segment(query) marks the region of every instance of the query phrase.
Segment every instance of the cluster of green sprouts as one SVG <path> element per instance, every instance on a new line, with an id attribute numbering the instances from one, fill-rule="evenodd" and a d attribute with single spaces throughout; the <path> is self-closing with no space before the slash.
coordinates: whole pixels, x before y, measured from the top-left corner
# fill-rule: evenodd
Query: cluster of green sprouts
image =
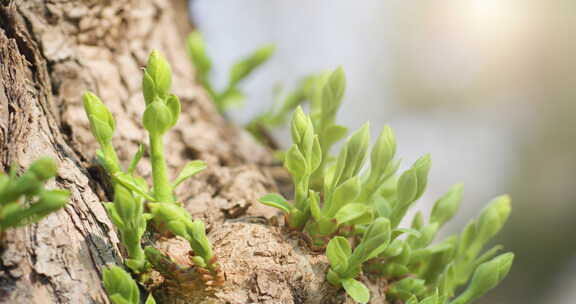
<path id="1" fill-rule="evenodd" d="M 0 239 L 3 232 L 10 228 L 18 227 L 37 222 L 51 213 L 65 206 L 69 198 L 69 192 L 61 189 L 49 190 L 45 189 L 45 183 L 50 179 L 56 176 L 57 170 L 56 164 L 53 159 L 45 158 L 41 158 L 32 163 L 28 169 L 21 175 L 17 177 L 17 166 L 12 166 L 8 174 L 0 173 Z"/>
<path id="2" fill-rule="evenodd" d="M 291 113 L 300 105 L 306 102 L 311 104 L 312 114 L 315 127 L 320 132 L 323 151 L 327 151 L 331 145 L 346 135 L 346 128 L 334 124 L 336 113 L 339 105 L 335 103 L 331 104 L 332 109 L 325 108 L 322 114 L 321 84 L 331 75 L 327 72 L 318 74 L 305 76 L 298 83 L 295 89 L 286 93 L 282 92 L 281 88 L 277 87 L 274 91 L 275 100 L 267 110 L 255 117 L 246 125 L 246 129 L 260 141 L 266 144 L 270 144 L 268 130 L 285 125 Z M 274 47 L 270 45 L 263 46 L 234 64 L 231 70 L 227 87 L 223 92 L 216 92 L 210 78 L 210 74 L 212 70 L 212 62 L 207 53 L 205 41 L 199 32 L 194 32 L 188 36 L 188 53 L 193 65 L 196 69 L 199 82 L 207 92 L 221 112 L 245 99 L 245 95 L 238 87 L 241 81 L 249 77 L 255 70 L 266 62 L 273 55 Z"/>
<path id="3" fill-rule="evenodd" d="M 143 75 L 143 93 L 146 106 L 142 122 L 149 135 L 149 151 L 153 184 L 150 190 L 146 181 L 136 173 L 136 168 L 145 151 L 144 146 L 140 146 L 127 169 L 122 168 L 112 144 L 112 139 L 115 128 L 115 120 L 108 109 L 97 96 L 89 92 L 84 95 L 84 107 L 89 120 L 92 132 L 101 148 L 97 153 L 98 158 L 110 175 L 114 191 L 113 202 L 105 204 L 108 215 L 120 233 L 121 241 L 127 252 L 125 263 L 134 273 L 141 274 L 146 272 L 151 266 L 142 247 L 142 238 L 146 230 L 148 220 L 152 219 L 159 232 L 168 231 L 183 238 L 189 242 L 194 254 L 191 260 L 198 267 L 205 269 L 214 277 L 218 276 L 219 270 L 209 242 L 206 236 L 205 227 L 202 221 L 192 219 L 188 212 L 183 208 L 174 195 L 174 189 L 184 181 L 206 168 L 206 163 L 197 160 L 189 162 L 174 180 L 169 179 L 164 152 L 164 136 L 177 122 L 181 109 L 180 101 L 177 96 L 171 93 L 171 68 L 165 59 L 158 52 L 152 51 Z M 119 280 L 126 276 L 118 274 L 120 270 L 109 270 L 110 276 Z M 137 302 L 117 300 L 112 299 L 117 304 Z M 133 295 L 121 295 L 127 299 L 134 299 Z"/>
<path id="4" fill-rule="evenodd" d="M 245 99 L 245 95 L 242 91 L 239 86 L 253 71 L 266 62 L 271 57 L 274 52 L 274 46 L 270 45 L 263 46 L 234 64 L 230 70 L 229 74 L 229 78 L 225 88 L 220 91 L 215 88 L 210 78 L 212 70 L 212 61 L 208 55 L 206 50 L 206 46 L 202 35 L 196 31 L 189 35 L 187 43 L 188 53 L 196 70 L 196 74 L 200 83 L 204 88 L 217 107 L 220 112 L 223 112 L 231 107 L 240 103 Z"/>
<path id="5" fill-rule="evenodd" d="M 367 287 L 357 279 L 361 273 L 385 277 L 389 283 L 386 293 L 388 299 L 410 304 L 468 304 L 496 286 L 507 274 L 512 264 L 513 253 L 497 254 L 501 247 L 497 246 L 483 252 L 483 248 L 500 230 L 506 221 L 510 211 L 510 202 L 507 196 L 498 197 L 483 210 L 477 220 L 470 222 L 461 234 L 452 236 L 433 244 L 438 231 L 457 212 L 462 196 L 462 185 L 455 186 L 436 202 L 427 222 L 421 212 L 417 212 L 410 227 L 400 227 L 408 211 L 425 191 L 431 163 L 429 155 L 422 157 L 403 173 L 397 174 L 400 162 L 395 158 L 396 140 L 391 128 L 385 126 L 371 149 L 368 123 L 352 134 L 335 157 L 330 154 L 332 146 L 346 135 L 347 130 L 334 122 L 344 94 L 345 78 L 342 69 L 316 76 L 310 96 L 311 110 L 308 116 L 300 107 L 294 112 L 291 125 L 292 145 L 284 154 L 284 165 L 291 175 L 294 183 L 294 198 L 291 202 L 277 194 L 269 194 L 259 199 L 262 203 L 280 209 L 285 215 L 287 226 L 291 229 L 301 231 L 315 250 L 325 250 L 330 264 L 327 279 L 331 284 L 342 287 L 356 302 L 367 303 L 370 297 Z M 369 169 L 363 170 L 368 158 L 370 163 Z M 467 288 L 457 293 L 467 283 Z"/>

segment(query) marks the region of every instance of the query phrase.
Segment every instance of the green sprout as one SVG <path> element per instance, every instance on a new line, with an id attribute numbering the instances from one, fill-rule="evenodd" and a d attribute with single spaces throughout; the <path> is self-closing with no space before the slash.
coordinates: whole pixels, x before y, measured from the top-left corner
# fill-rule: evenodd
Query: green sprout
<path id="1" fill-rule="evenodd" d="M 226 86 L 222 91 L 218 91 L 212 84 L 210 77 L 212 69 L 212 61 L 207 53 L 204 39 L 198 31 L 194 31 L 188 36 L 187 47 L 189 56 L 193 64 L 196 69 L 198 80 L 205 89 L 217 107 L 220 112 L 223 112 L 231 107 L 240 103 L 245 99 L 245 95 L 239 87 L 244 80 L 253 73 L 253 71 L 266 62 L 273 55 L 275 48 L 271 45 L 267 45 L 258 49 L 251 54 L 243 58 L 234 64 L 230 70 L 228 82 Z"/>
<path id="2" fill-rule="evenodd" d="M 196 265 L 203 268 L 208 268 L 215 276 L 218 271 L 210 244 L 206 236 L 204 223 L 199 220 L 193 220 L 187 211 L 182 207 L 172 204 L 150 203 L 149 207 L 155 219 L 157 219 L 172 233 L 183 238 L 188 241 L 195 254 L 192 260 Z"/>
<path id="3" fill-rule="evenodd" d="M 17 167 L 13 166 L 8 175 L 0 173 L 0 238 L 3 231 L 10 228 L 14 228 L 38 222 L 49 214 L 58 210 L 65 206 L 70 196 L 69 191 L 60 189 L 48 190 L 44 188 L 45 183 L 50 179 L 56 176 L 57 170 L 55 161 L 49 158 L 40 158 L 32 163 L 28 169 L 20 176 L 16 175 Z"/>
<path id="4" fill-rule="evenodd" d="M 346 238 L 339 236 L 332 238 L 328 244 L 326 254 L 330 263 L 330 268 L 327 275 L 327 280 L 332 284 L 338 286 L 342 285 L 348 294 L 356 301 L 360 303 L 367 303 L 369 300 L 369 292 L 366 286 L 354 279 L 361 273 L 361 267 L 363 263 L 381 253 L 386 247 L 391 237 L 391 233 L 390 222 L 384 218 L 379 218 L 371 224 L 362 238 L 358 246 L 352 252 L 350 244 Z"/>
<path id="5" fill-rule="evenodd" d="M 346 80 L 344 72 L 341 67 L 332 72 L 326 72 L 315 76 L 311 81 L 312 82 L 309 88 L 309 92 L 311 105 L 311 118 L 314 124 L 314 129 L 319 138 L 322 154 L 322 161 L 312 178 L 312 185 L 316 190 L 320 190 L 324 184 L 324 178 L 327 165 L 333 160 L 330 154 L 332 147 L 346 136 L 348 131 L 346 127 L 336 124 L 336 116 L 341 105 L 345 90 L 346 84 Z"/>
<path id="6" fill-rule="evenodd" d="M 133 271 L 138 273 L 146 270 L 148 265 L 141 241 L 149 219 L 153 218 L 159 228 L 163 227 L 189 241 L 196 255 L 192 260 L 200 267 L 206 267 L 216 272 L 217 270 L 209 242 L 206 236 L 204 224 L 200 221 L 192 221 L 190 215 L 177 201 L 174 195 L 174 189 L 183 182 L 206 168 L 206 163 L 198 160 L 188 162 L 176 178 L 171 181 L 168 176 L 168 171 L 165 157 L 163 136 L 177 123 L 181 109 L 179 98 L 170 92 L 172 75 L 169 63 L 156 51 L 152 51 L 143 75 L 143 93 L 146 106 L 143 116 L 143 126 L 148 131 L 153 185 L 151 191 L 144 179 L 136 174 L 136 168 L 145 151 L 143 145 L 139 148 L 126 171 L 122 168 L 112 144 L 112 138 L 115 128 L 115 121 L 110 112 L 97 96 L 89 92 L 84 95 L 84 107 L 90 122 L 92 132 L 102 148 L 96 153 L 111 177 L 114 188 L 114 202 L 105 204 L 109 216 L 120 232 L 122 242 L 128 254 L 126 265 Z M 150 214 L 144 212 L 145 206 L 150 210 Z"/>
<path id="7" fill-rule="evenodd" d="M 477 220 L 471 222 L 462 233 L 434 243 L 437 233 L 456 213 L 462 199 L 463 185 L 455 185 L 435 203 L 428 220 L 419 212 L 413 217 L 411 227 L 400 227 L 408 211 L 422 196 L 426 189 L 431 163 L 430 155 L 423 156 L 401 174 L 397 174 L 400 163 L 396 158 L 396 140 L 391 127 L 384 127 L 371 149 L 368 123 L 352 134 L 334 158 L 330 153 L 331 147 L 346 134 L 346 130 L 334 122 L 344 92 L 345 80 L 342 69 L 317 77 L 312 89 L 311 114 L 307 115 L 301 108 L 295 110 L 292 120 L 292 146 L 284 154 L 284 165 L 294 180 L 294 198 L 292 203 L 278 194 L 269 194 L 259 199 L 262 203 L 280 209 L 284 214 L 289 228 L 301 231 L 316 249 L 325 249 L 331 266 L 326 279 L 335 286 L 342 286 L 353 299 L 361 303 L 369 302 L 369 290 L 356 279 L 362 272 L 386 278 L 389 283 L 386 294 L 389 299 L 418 304 L 464 304 L 469 303 L 496 286 L 507 275 L 514 256 L 508 252 L 497 257 L 501 245 L 484 251 L 485 247 L 504 225 L 510 212 L 510 199 L 506 196 L 498 197 L 483 210 Z M 467 282 L 468 286 L 462 293 L 456 294 Z M 357 245 L 353 252 L 349 240 Z M 368 157 L 370 166 L 364 170 Z"/>
<path id="8" fill-rule="evenodd" d="M 286 213 L 289 226 L 294 229 L 302 229 L 306 223 L 310 215 L 309 190 L 309 182 L 311 176 L 321 163 L 321 157 L 320 144 L 318 138 L 314 133 L 313 125 L 311 119 L 305 115 L 301 108 L 298 108 L 294 114 L 293 118 L 291 131 L 293 143 L 292 147 L 286 152 L 284 164 L 286 168 L 292 175 L 295 187 L 295 201 L 294 206 L 290 205 L 284 198 L 276 194 L 270 194 L 263 197 L 259 200 L 264 204 L 278 208 Z"/>
<path id="9" fill-rule="evenodd" d="M 144 251 L 141 245 L 141 239 L 145 231 L 149 216 L 144 214 L 143 200 L 153 198 L 148 192 L 146 183 L 143 178 L 136 175 L 134 171 L 143 154 L 143 147 L 140 147 L 135 155 L 128 171 L 123 171 L 112 143 L 112 138 L 115 127 L 115 121 L 111 113 L 97 96 L 87 91 L 84 95 L 84 108 L 90 122 L 92 132 L 102 148 L 96 154 L 112 178 L 114 193 L 114 199 L 112 203 L 103 203 L 112 222 L 118 229 L 122 243 L 129 254 L 125 264 L 137 273 L 143 271 L 146 265 Z"/>
<path id="10" fill-rule="evenodd" d="M 118 266 L 111 266 L 104 269 L 102 277 L 104 286 L 110 300 L 114 304 L 140 304 L 140 292 L 137 284 L 128 273 Z M 156 304 L 156 302 L 150 293 L 144 304 Z"/>

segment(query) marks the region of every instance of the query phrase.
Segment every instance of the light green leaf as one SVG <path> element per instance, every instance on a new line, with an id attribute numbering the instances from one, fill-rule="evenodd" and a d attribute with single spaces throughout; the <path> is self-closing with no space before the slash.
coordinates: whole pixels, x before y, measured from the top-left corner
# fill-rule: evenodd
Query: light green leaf
<path id="1" fill-rule="evenodd" d="M 493 200 L 482 212 L 478 220 L 477 229 L 477 234 L 482 244 L 486 243 L 500 231 L 507 220 L 509 216 L 511 208 L 510 197 L 505 195 L 506 196 L 501 196 Z"/>
<path id="2" fill-rule="evenodd" d="M 177 122 L 180 115 L 181 109 L 181 104 L 179 99 L 176 95 L 172 94 L 170 94 L 167 99 L 166 102 L 167 107 L 169 108 L 172 115 L 172 119 L 171 126 L 169 127 L 173 127 Z"/>
<path id="3" fill-rule="evenodd" d="M 347 155 L 346 168 L 343 173 L 340 180 L 344 180 L 352 177 L 358 175 L 358 174 L 362 168 L 367 156 L 370 138 L 369 131 L 369 123 L 365 123 L 361 128 L 352 135 L 346 144 L 344 149 L 348 150 L 347 151 Z"/>
<path id="4" fill-rule="evenodd" d="M 199 160 L 195 160 L 187 163 L 173 183 L 173 187 L 177 186 L 187 179 L 197 174 L 203 170 L 207 168 L 207 164 L 205 161 Z"/>
<path id="5" fill-rule="evenodd" d="M 322 160 L 322 154 L 321 147 L 319 139 L 317 135 L 315 135 L 313 141 L 313 143 L 310 157 L 309 161 L 310 165 L 310 169 L 309 172 L 310 174 L 317 170 L 321 164 Z"/>
<path id="6" fill-rule="evenodd" d="M 507 275 L 511 267 L 514 257 L 513 253 L 506 253 L 495 258 L 488 262 L 483 263 L 476 269 L 469 285 L 463 293 L 449 304 L 463 304 L 472 302 L 498 285 Z"/>
<path id="7" fill-rule="evenodd" d="M 308 119 L 306 115 L 303 111 L 300 105 L 294 112 L 292 116 L 291 126 L 291 130 L 292 142 L 295 144 L 300 144 L 303 140 L 304 135 L 309 127 L 308 123 Z"/>
<path id="8" fill-rule="evenodd" d="M 91 131 L 94 136 L 101 145 L 111 142 L 111 139 L 113 135 L 113 130 L 109 125 L 92 115 L 89 115 L 88 117 L 90 121 L 91 129 Z"/>
<path id="9" fill-rule="evenodd" d="M 323 217 L 319 204 L 319 194 L 312 190 L 311 189 L 309 193 L 310 207 L 311 213 L 314 219 L 318 221 L 322 219 Z"/>
<path id="10" fill-rule="evenodd" d="M 156 302 L 151 293 L 150 293 L 147 298 L 145 304 L 156 304 Z"/>
<path id="11" fill-rule="evenodd" d="M 212 250 L 208 239 L 206 235 L 204 223 L 200 220 L 194 220 L 192 223 L 187 225 L 187 229 L 191 237 L 190 244 L 195 254 L 202 257 L 206 262 L 210 262 L 212 255 Z"/>
<path id="12" fill-rule="evenodd" d="M 411 228 L 418 230 L 422 228 L 424 224 L 424 221 L 423 216 L 421 211 L 418 211 L 415 215 L 412 221 Z"/>
<path id="13" fill-rule="evenodd" d="M 397 189 L 398 203 L 398 207 L 403 207 L 411 204 L 415 200 L 418 189 L 418 184 L 417 175 L 414 170 L 411 169 L 404 172 L 400 177 L 398 181 Z"/>
<path id="14" fill-rule="evenodd" d="M 215 99 L 220 110 L 227 109 L 232 107 L 241 105 L 246 98 L 246 97 L 239 89 L 235 87 L 231 87 L 222 94 L 218 95 Z"/>
<path id="15" fill-rule="evenodd" d="M 461 201 L 462 200 L 463 186 L 462 184 L 458 184 L 453 186 L 450 190 L 435 203 L 433 208 L 431 212 L 431 216 L 430 221 L 439 223 L 441 226 L 448 221 L 454 216 L 458 209 Z"/>
<path id="16" fill-rule="evenodd" d="M 337 111 L 340 106 L 344 93 L 346 86 L 346 82 L 345 75 L 342 68 L 339 67 L 332 73 L 324 84 L 322 91 L 322 104 L 323 118 L 330 120 L 334 118 Z"/>
<path id="17" fill-rule="evenodd" d="M 359 203 L 352 203 L 346 205 L 339 210 L 336 214 L 334 218 L 337 220 L 338 224 L 343 224 L 361 217 L 365 214 L 369 212 L 370 208 L 367 205 Z"/>
<path id="18" fill-rule="evenodd" d="M 170 109 L 164 102 L 159 99 L 158 98 L 146 107 L 143 117 L 143 125 L 150 133 L 162 135 L 168 131 L 171 127 L 173 122 L 174 122 L 174 118 Z"/>
<path id="19" fill-rule="evenodd" d="M 358 177 L 354 177 L 349 179 L 343 183 L 335 189 L 332 201 L 330 205 L 330 208 L 327 213 L 328 216 L 333 216 L 344 206 L 348 204 L 353 202 L 358 196 L 360 192 L 360 183 Z"/>
<path id="20" fill-rule="evenodd" d="M 213 64 L 207 54 L 205 45 L 204 40 L 200 32 L 194 30 L 188 37 L 187 41 L 187 45 L 188 53 L 195 67 L 200 75 L 206 78 L 210 71 Z"/>
<path id="21" fill-rule="evenodd" d="M 349 129 L 345 127 L 340 125 L 330 125 L 326 130 L 323 136 L 324 136 L 322 140 L 325 142 L 326 147 L 330 147 L 331 146 L 342 139 L 347 135 L 348 130 Z"/>
<path id="22" fill-rule="evenodd" d="M 142 83 L 143 94 L 145 101 L 146 106 L 153 102 L 156 96 L 156 86 L 153 79 L 152 78 L 146 70 L 144 70 L 143 78 Z"/>
<path id="23" fill-rule="evenodd" d="M 347 239 L 343 237 L 338 236 L 331 239 L 328 244 L 326 250 L 326 254 L 331 266 L 337 273 L 341 274 L 345 273 L 348 267 L 348 260 L 351 255 L 351 247 Z"/>
<path id="24" fill-rule="evenodd" d="M 398 228 L 394 229 L 392 234 L 392 238 L 395 239 L 399 236 L 403 234 L 417 238 L 419 238 L 423 235 L 418 230 L 410 228 Z"/>
<path id="25" fill-rule="evenodd" d="M 371 170 L 370 174 L 376 176 L 382 176 L 392 161 L 396 152 L 396 140 L 394 134 L 392 130 L 389 126 L 385 126 L 381 132 L 372 149 L 371 154 Z"/>
<path id="26" fill-rule="evenodd" d="M 428 175 L 430 170 L 431 164 L 431 158 L 429 154 L 427 154 L 419 159 L 414 163 L 412 167 L 415 171 L 417 176 L 418 182 L 418 190 L 416 194 L 415 200 L 419 199 L 425 191 L 427 185 Z"/>
<path id="27" fill-rule="evenodd" d="M 277 208 L 288 214 L 293 208 L 290 204 L 285 198 L 278 194 L 271 193 L 264 196 L 259 199 L 260 202 L 268 206 L 272 207 Z"/>
<path id="28" fill-rule="evenodd" d="M 353 252 L 353 259 L 355 264 L 360 264 L 367 260 L 368 260 L 377 256 L 387 248 L 391 238 L 391 224 L 389 220 L 385 218 L 377 218 L 368 228 L 362 238 L 360 243 Z"/>
<path id="29" fill-rule="evenodd" d="M 342 280 L 342 285 L 349 296 L 355 301 L 359 303 L 367 303 L 370 299 L 370 294 L 368 288 L 364 284 L 354 279 L 350 278 Z"/>
<path id="30" fill-rule="evenodd" d="M 112 177 L 113 181 L 118 183 L 127 188 L 137 193 L 146 199 L 146 200 L 154 202 L 156 201 L 156 199 L 147 193 L 147 189 L 141 187 L 141 185 L 135 182 L 132 176 L 128 174 L 122 172 L 118 172 L 118 173 L 112 175 Z"/>
<path id="31" fill-rule="evenodd" d="M 86 92 L 83 96 L 83 103 L 86 114 L 89 116 L 91 115 L 109 127 L 112 132 L 115 128 L 115 121 L 110 111 L 96 95 L 90 92 Z"/>
<path id="32" fill-rule="evenodd" d="M 250 55 L 244 58 L 232 66 L 230 73 L 230 78 L 229 82 L 230 86 L 234 86 L 247 77 L 258 67 L 267 61 L 271 57 L 274 52 L 275 48 L 273 45 L 269 45 L 262 47 Z"/>
<path id="33" fill-rule="evenodd" d="M 105 268 L 103 272 L 103 281 L 105 289 L 112 301 L 116 304 L 121 304 L 125 303 L 132 304 L 139 304 L 139 290 L 136 283 L 128 273 L 118 266 L 110 266 L 112 267 Z"/>
<path id="34" fill-rule="evenodd" d="M 297 145 L 294 144 L 287 152 L 285 156 L 285 161 L 284 165 L 291 175 L 299 179 L 303 177 L 306 174 L 307 170 L 306 160 L 303 155 L 300 151 Z"/>
<path id="35" fill-rule="evenodd" d="M 126 223 L 131 223 L 136 217 L 140 215 L 142 209 L 139 204 L 134 198 L 131 191 L 121 185 L 117 184 L 114 188 L 114 207 L 122 219 Z"/>
<path id="36" fill-rule="evenodd" d="M 141 143 L 132 159 L 128 169 L 128 173 L 131 174 L 136 170 L 138 164 L 142 157 L 144 153 L 144 147 Z"/>
<path id="37" fill-rule="evenodd" d="M 171 88 L 172 74 L 170 66 L 166 59 L 157 51 L 153 50 L 148 59 L 146 70 L 150 77 L 153 81 L 155 85 L 155 91 L 156 95 L 162 98 L 166 97 L 169 92 Z"/>

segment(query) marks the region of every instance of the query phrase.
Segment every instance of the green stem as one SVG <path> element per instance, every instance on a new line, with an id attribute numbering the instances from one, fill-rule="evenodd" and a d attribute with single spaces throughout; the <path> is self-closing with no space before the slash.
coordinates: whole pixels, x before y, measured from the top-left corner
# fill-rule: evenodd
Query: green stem
<path id="1" fill-rule="evenodd" d="M 110 175 L 112 175 L 122 171 L 120 165 L 119 160 L 111 142 L 107 142 L 109 143 L 102 144 L 101 148 L 104 156 L 105 166 Z"/>
<path id="2" fill-rule="evenodd" d="M 149 138 L 150 140 L 151 158 L 153 178 L 153 186 L 155 198 L 160 202 L 175 202 L 172 191 L 172 186 L 168 177 L 166 161 L 165 160 L 163 146 L 163 137 L 159 134 L 150 134 Z"/>
<path id="3" fill-rule="evenodd" d="M 143 250 L 141 245 L 140 244 L 140 238 L 133 232 L 131 231 L 126 233 L 125 238 L 126 247 L 126 251 L 128 251 L 128 257 L 133 260 L 142 261 L 144 261 L 144 250 Z"/>

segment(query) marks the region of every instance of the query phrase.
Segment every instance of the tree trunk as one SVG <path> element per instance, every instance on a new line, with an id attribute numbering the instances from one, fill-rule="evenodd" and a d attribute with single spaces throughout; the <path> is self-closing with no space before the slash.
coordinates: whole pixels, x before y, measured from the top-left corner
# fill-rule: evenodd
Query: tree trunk
<path id="1" fill-rule="evenodd" d="M 51 156 L 59 162 L 59 176 L 48 186 L 69 189 L 72 194 L 69 205 L 34 225 L 7 231 L 0 250 L 0 303 L 108 303 L 101 282 L 101 269 L 107 264 L 122 264 L 122 253 L 115 230 L 108 219 L 101 202 L 111 199 L 105 175 L 93 160 L 97 146 L 83 112 L 81 97 L 86 90 L 94 91 L 111 109 L 117 121 L 117 129 L 114 140 L 120 159 L 126 164 L 141 143 L 148 143 L 140 121 L 144 106 L 141 90 L 141 70 L 150 51 L 158 48 L 171 62 L 173 70 L 173 90 L 182 100 L 183 112 L 178 124 L 167 136 L 167 158 L 173 175 L 189 160 L 200 159 L 209 162 L 209 168 L 180 188 L 177 195 L 194 217 L 205 220 L 213 246 L 225 276 L 225 284 L 214 291 L 177 292 L 159 289 L 155 290 L 161 303 L 338 303 L 347 301 L 345 295 L 325 282 L 326 262 L 324 255 L 315 255 L 299 244 L 299 236 L 291 237 L 279 227 L 269 224 L 276 212 L 256 203 L 256 198 L 269 191 L 277 191 L 272 173 L 277 167 L 268 151 L 254 142 L 244 131 L 226 122 L 194 81 L 193 72 L 185 51 L 185 36 L 190 30 L 186 0 L 10 0 L 0 6 L 0 165 L 4 170 L 13 162 L 25 167 L 40 156 Z M 163 242 L 163 248 L 178 259 L 178 252 L 187 252 L 187 244 L 174 240 Z M 371 282 L 372 296 L 375 303 L 383 303 L 382 284 Z M 143 176 L 150 178 L 150 166 L 145 161 L 139 170 Z"/>

